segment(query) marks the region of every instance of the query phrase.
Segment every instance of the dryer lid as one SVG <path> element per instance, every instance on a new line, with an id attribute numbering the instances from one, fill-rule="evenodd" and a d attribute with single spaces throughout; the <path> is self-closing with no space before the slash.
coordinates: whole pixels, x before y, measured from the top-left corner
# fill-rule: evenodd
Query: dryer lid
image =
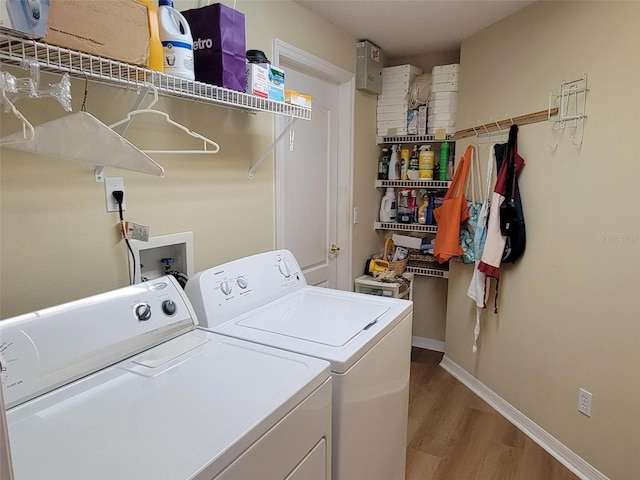
<path id="1" fill-rule="evenodd" d="M 375 324 L 378 319 L 388 311 L 390 307 L 365 300 L 361 300 L 353 298 L 328 297 L 324 294 L 314 291 L 304 290 L 287 296 L 281 300 L 255 310 L 251 313 L 240 318 L 235 324 L 241 326 L 333 347 L 340 347 L 345 345 L 364 330 Z"/>

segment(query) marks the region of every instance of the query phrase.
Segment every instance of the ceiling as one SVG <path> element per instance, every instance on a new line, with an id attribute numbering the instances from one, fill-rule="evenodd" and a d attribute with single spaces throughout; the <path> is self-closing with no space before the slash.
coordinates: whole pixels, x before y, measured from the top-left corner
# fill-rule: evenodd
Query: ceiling
<path id="1" fill-rule="evenodd" d="M 368 40 L 381 48 L 386 58 L 418 56 L 446 53 L 459 50 L 461 41 L 490 25 L 535 2 L 531 0 L 298 0 L 296 1 L 359 40 Z"/>

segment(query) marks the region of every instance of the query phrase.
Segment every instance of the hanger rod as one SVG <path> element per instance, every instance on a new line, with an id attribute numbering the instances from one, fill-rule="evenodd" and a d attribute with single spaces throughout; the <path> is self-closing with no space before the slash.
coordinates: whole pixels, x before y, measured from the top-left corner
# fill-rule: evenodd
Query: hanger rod
<path id="1" fill-rule="evenodd" d="M 550 116 L 558 114 L 558 107 L 549 110 L 545 110 L 502 120 L 457 131 L 454 135 L 451 136 L 451 140 L 457 140 L 468 137 L 476 136 L 477 132 L 488 133 L 497 132 L 501 130 L 508 130 L 512 124 L 523 125 L 537 123 L 548 120 Z"/>

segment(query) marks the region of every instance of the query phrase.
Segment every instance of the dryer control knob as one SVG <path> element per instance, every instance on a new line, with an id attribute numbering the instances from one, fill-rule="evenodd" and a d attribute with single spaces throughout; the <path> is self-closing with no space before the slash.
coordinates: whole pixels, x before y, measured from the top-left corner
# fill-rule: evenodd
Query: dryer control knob
<path id="1" fill-rule="evenodd" d="M 162 304 L 162 309 L 165 314 L 169 316 L 174 316 L 177 310 L 177 307 L 174 301 L 170 300 L 164 300 Z"/>
<path id="2" fill-rule="evenodd" d="M 223 293 L 223 294 L 228 295 L 231 293 L 231 286 L 228 280 L 224 280 L 223 282 L 222 280 L 220 287 Z"/>
<path id="3" fill-rule="evenodd" d="M 280 272 L 285 278 L 289 278 L 291 275 L 291 270 L 287 261 L 285 258 L 281 258 L 278 262 L 278 268 Z"/>
<path id="4" fill-rule="evenodd" d="M 135 308 L 135 314 L 138 320 L 142 321 L 146 321 L 150 319 L 151 317 L 151 307 L 148 303 L 144 303 L 137 305 Z"/>
<path id="5" fill-rule="evenodd" d="M 242 289 L 246 289 L 248 285 L 248 282 L 246 278 L 241 276 L 239 276 L 236 281 L 237 281 L 238 286 Z"/>

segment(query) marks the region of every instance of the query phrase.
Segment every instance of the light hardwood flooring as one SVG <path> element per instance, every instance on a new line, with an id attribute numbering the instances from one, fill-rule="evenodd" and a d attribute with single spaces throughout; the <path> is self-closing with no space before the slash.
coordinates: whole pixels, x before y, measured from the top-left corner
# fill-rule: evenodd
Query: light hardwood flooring
<path id="1" fill-rule="evenodd" d="M 577 477 L 460 382 L 439 366 L 443 353 L 414 348 L 412 354 L 409 408 L 406 480 L 579 480 Z"/>

